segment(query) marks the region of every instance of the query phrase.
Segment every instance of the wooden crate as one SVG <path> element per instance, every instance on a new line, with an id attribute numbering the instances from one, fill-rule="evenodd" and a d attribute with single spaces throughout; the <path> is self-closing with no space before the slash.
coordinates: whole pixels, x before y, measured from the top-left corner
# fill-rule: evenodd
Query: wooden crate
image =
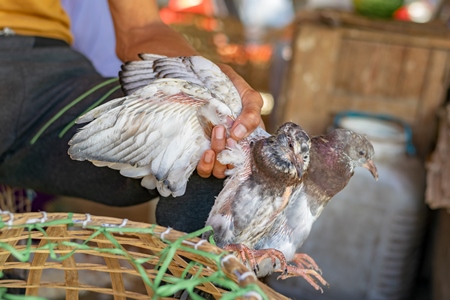
<path id="1" fill-rule="evenodd" d="M 354 110 L 375 113 L 387 114 L 400 118 L 412 126 L 414 142 L 422 157 L 429 153 L 435 136 L 436 126 L 436 112 L 445 100 L 449 79 L 450 51 L 450 34 L 443 24 L 416 24 L 403 22 L 374 20 L 348 13 L 325 10 L 304 12 L 298 17 L 293 40 L 293 55 L 282 95 L 278 102 L 277 125 L 285 121 L 293 121 L 301 125 L 312 135 L 323 133 L 332 122 L 334 114 L 346 110 Z"/>
<path id="2" fill-rule="evenodd" d="M 433 300 L 445 300 L 450 299 L 450 287 L 448 283 L 450 274 L 450 237 L 449 233 L 450 229 L 450 211 L 441 208 L 438 212 L 437 222 L 434 234 L 434 242 L 432 256 L 432 272 Z"/>

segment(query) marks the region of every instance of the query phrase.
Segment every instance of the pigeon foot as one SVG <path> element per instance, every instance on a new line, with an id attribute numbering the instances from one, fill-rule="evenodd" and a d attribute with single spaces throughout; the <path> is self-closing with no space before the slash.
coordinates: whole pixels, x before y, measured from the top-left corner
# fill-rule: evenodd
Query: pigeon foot
<path id="1" fill-rule="evenodd" d="M 280 251 L 272 248 L 268 249 L 261 249 L 255 250 L 248 247 L 242 244 L 231 244 L 224 247 L 225 250 L 238 252 L 242 261 L 247 262 L 250 266 L 255 272 L 259 271 L 259 265 L 264 259 L 270 258 L 272 262 L 274 269 L 276 265 L 276 259 L 280 260 L 280 271 L 286 273 L 288 267 L 286 259 L 283 253 Z"/>
<path id="2" fill-rule="evenodd" d="M 313 269 L 306 269 L 304 268 L 291 265 L 287 265 L 287 272 L 281 275 L 276 279 L 284 279 L 282 280 L 292 277 L 296 277 L 300 276 L 304 278 L 311 286 L 322 293 L 323 293 L 323 289 L 322 288 L 318 283 L 319 282 L 324 286 L 329 287 L 329 285 L 317 271 Z"/>
<path id="3" fill-rule="evenodd" d="M 292 260 L 297 266 L 298 267 L 306 269 L 312 269 L 319 273 L 321 275 L 322 275 L 322 271 L 321 270 L 315 261 L 308 255 L 304 253 L 296 253 L 293 259 Z"/>
<path id="4" fill-rule="evenodd" d="M 286 259 L 284 255 L 281 251 L 271 248 L 267 249 L 252 250 L 253 254 L 258 264 L 259 264 L 265 259 L 270 258 L 273 266 L 275 269 L 276 265 L 276 261 L 277 257 L 280 263 L 280 270 L 274 271 L 276 272 L 280 271 L 281 272 L 287 272 L 287 267 L 288 267 Z"/>
<path id="5" fill-rule="evenodd" d="M 233 252 L 238 252 L 241 260 L 243 262 L 248 262 L 251 267 L 255 272 L 259 268 L 255 258 L 251 249 L 246 246 L 242 244 L 230 244 L 223 247 L 226 250 Z"/>

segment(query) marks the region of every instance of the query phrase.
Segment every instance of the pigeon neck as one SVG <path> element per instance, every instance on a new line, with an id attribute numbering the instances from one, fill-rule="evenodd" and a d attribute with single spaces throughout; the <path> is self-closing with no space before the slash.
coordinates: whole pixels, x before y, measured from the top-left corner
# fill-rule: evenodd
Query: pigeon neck
<path id="1" fill-rule="evenodd" d="M 309 203 L 313 212 L 326 205 L 330 199 L 345 187 L 353 174 L 351 167 L 346 158 L 342 153 L 342 149 L 338 149 L 338 145 L 330 147 L 330 143 L 333 143 L 333 141 L 326 140 L 319 137 L 313 139 L 310 154 L 310 166 L 304 178 L 306 193 L 313 197 L 309 197 L 313 203 Z"/>
<path id="2" fill-rule="evenodd" d="M 255 143 L 251 150 L 251 154 L 252 164 L 251 162 L 252 176 L 254 181 L 259 184 L 263 184 L 271 189 L 273 189 L 282 192 L 286 186 L 300 183 L 300 180 L 289 172 L 290 162 L 285 159 L 283 154 L 278 151 L 278 147 L 274 148 L 269 147 L 271 143 L 266 139 L 261 139 Z"/>

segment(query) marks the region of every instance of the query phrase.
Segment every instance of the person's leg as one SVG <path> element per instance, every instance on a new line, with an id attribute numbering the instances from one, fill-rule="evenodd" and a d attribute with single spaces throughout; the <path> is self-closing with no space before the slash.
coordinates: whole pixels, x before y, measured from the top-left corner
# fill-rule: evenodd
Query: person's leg
<path id="1" fill-rule="evenodd" d="M 67 47 L 33 47 L 32 37 L 16 37 L 1 38 L 0 61 L 0 102 L 2 110 L 0 143 L 3 147 L 0 159 L 0 182 L 11 186 L 29 188 L 52 194 L 79 197 L 111 205 L 131 205 L 150 200 L 157 196 L 156 192 L 150 193 L 139 185 L 140 181 L 124 178 L 116 171 L 105 168 L 97 168 L 88 162 L 72 161 L 67 153 L 68 141 L 76 130 L 76 126 L 72 127 L 62 138 L 58 136 L 64 128 L 68 124 L 118 83 L 112 83 L 99 89 L 57 117 L 71 102 L 91 88 L 106 80 L 96 73 L 92 66 L 83 56 Z M 121 97 L 121 91 L 117 90 L 111 97 Z M 55 122 L 48 123 L 53 117 Z M 42 134 L 37 138 L 38 133 Z"/>
<path id="2" fill-rule="evenodd" d="M 106 80 L 96 73 L 92 66 L 83 56 L 67 47 L 32 48 L 26 38 L 12 37 L 11 40 L 2 39 L 0 50 L 0 102 L 2 106 L 0 125 L 0 183 L 18 187 L 25 187 L 52 194 L 78 197 L 110 205 L 119 206 L 138 204 L 149 200 L 158 195 L 156 191 L 149 191 L 140 186 L 140 181 L 121 176 L 118 171 L 94 166 L 89 162 L 80 162 L 71 160 L 67 153 L 69 140 L 80 126 L 72 126 L 62 137 L 58 136 L 66 126 L 95 102 L 118 85 L 118 82 L 108 84 L 92 93 L 83 100 L 64 111 L 77 97 Z M 197 229 L 203 226 L 212 203 L 222 187 L 222 180 L 205 180 L 195 175 L 190 179 L 186 195 L 176 198 L 162 198 L 158 207 L 158 223 L 186 231 Z M 122 96 L 120 89 L 112 93 L 105 101 Z M 6 43 L 13 40 L 16 45 L 8 49 Z M 58 117 L 59 112 L 64 112 Z"/>
<path id="3" fill-rule="evenodd" d="M 217 196 L 223 187 L 223 181 L 212 176 L 209 178 L 201 178 L 195 171 L 189 180 L 186 191 L 183 197 L 169 198 L 161 198 L 157 205 L 156 212 L 156 217 L 158 224 L 168 227 L 171 227 L 184 232 L 191 232 L 204 227 L 207 218 Z"/>

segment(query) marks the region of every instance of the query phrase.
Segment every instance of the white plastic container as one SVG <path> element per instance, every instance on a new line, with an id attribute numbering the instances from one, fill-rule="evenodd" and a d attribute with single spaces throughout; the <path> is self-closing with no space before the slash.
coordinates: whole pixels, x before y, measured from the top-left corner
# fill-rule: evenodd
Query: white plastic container
<path id="1" fill-rule="evenodd" d="M 338 118 L 338 125 L 367 135 L 374 145 L 375 151 L 374 161 L 378 168 L 379 178 L 378 183 L 366 169 L 358 168 L 347 187 L 332 199 L 312 228 L 311 234 L 299 251 L 309 254 L 322 269 L 324 278 L 330 284 L 330 288 L 325 288 L 323 294 L 314 290 L 303 278 L 292 278 L 282 281 L 273 276 L 267 280 L 268 284 L 276 290 L 294 299 L 343 299 L 347 300 L 378 299 L 408 299 L 413 291 L 413 284 L 416 277 L 427 212 L 424 202 L 425 170 L 421 162 L 414 157 L 405 153 L 408 145 L 412 153 L 408 128 L 403 127 L 401 123 L 373 117 L 356 115 Z"/>

